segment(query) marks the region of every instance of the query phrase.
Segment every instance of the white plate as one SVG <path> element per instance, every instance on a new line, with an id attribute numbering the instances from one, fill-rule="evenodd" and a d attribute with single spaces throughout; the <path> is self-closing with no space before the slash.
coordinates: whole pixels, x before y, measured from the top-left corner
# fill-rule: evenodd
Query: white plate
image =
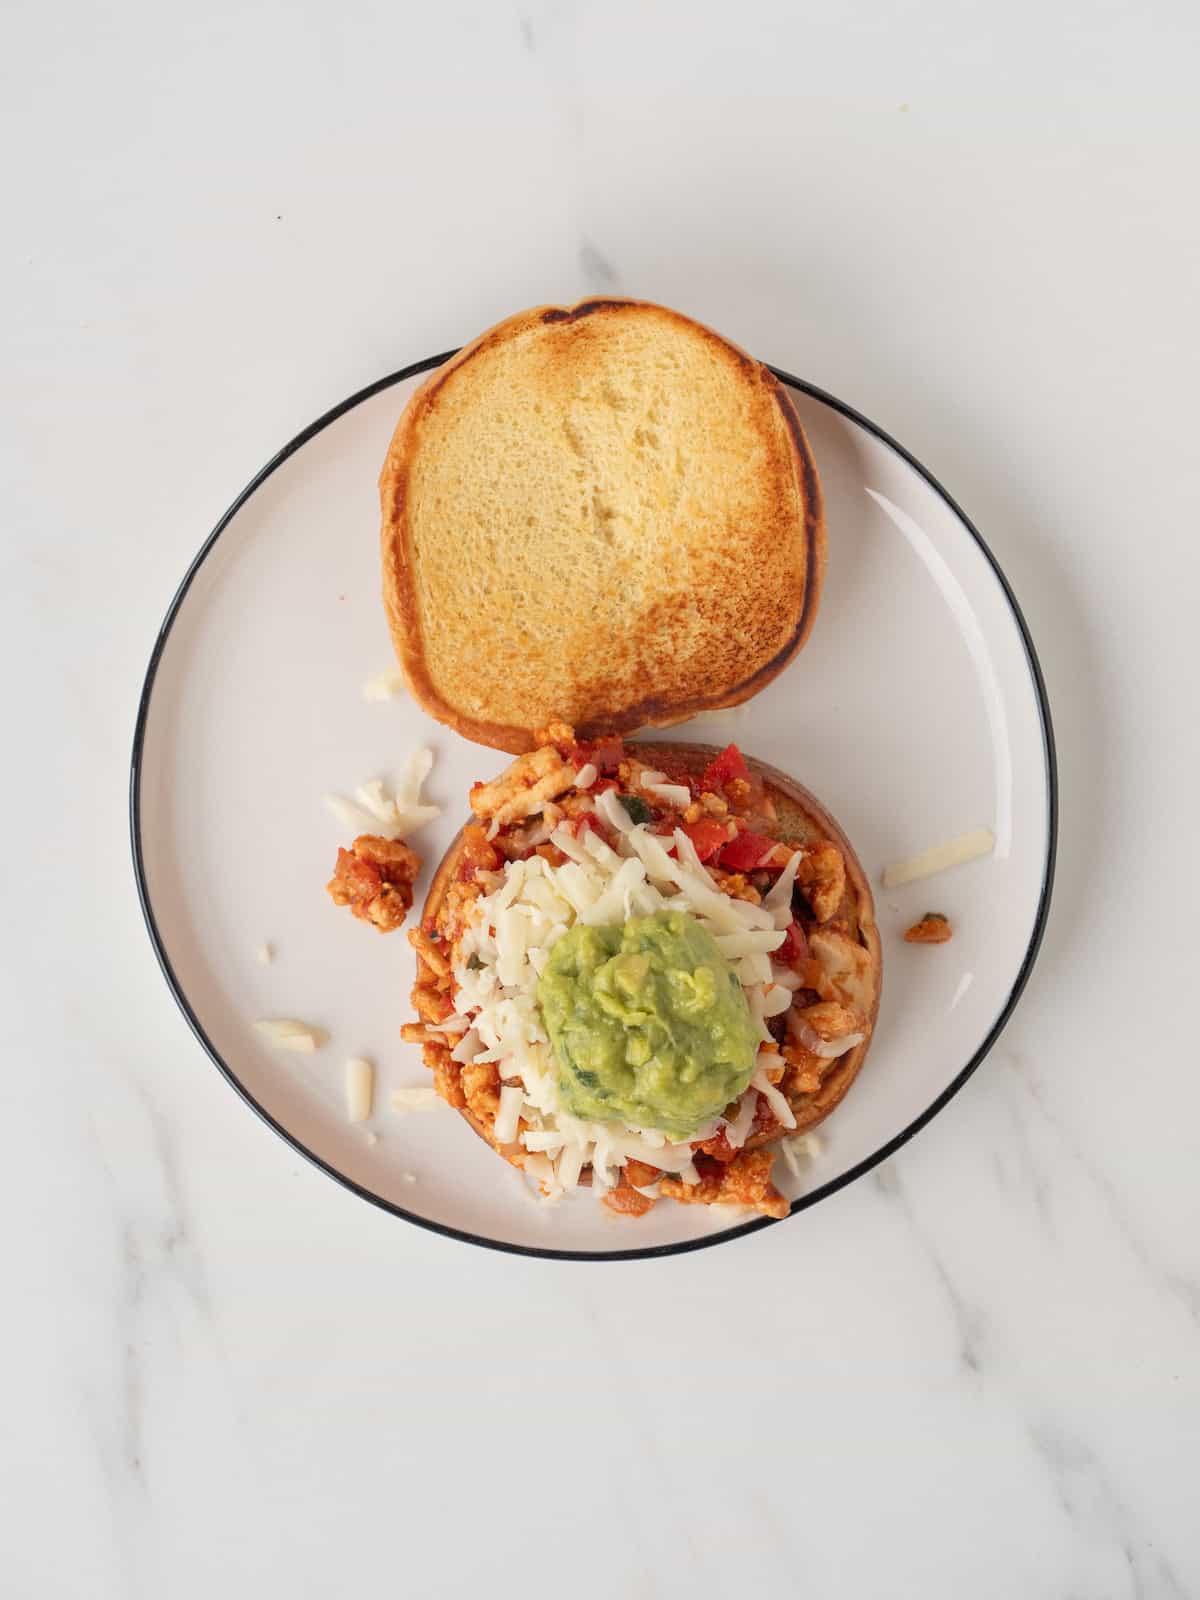
<path id="1" fill-rule="evenodd" d="M 387 1108 L 392 1087 L 428 1083 L 417 1047 L 400 1043 L 413 957 L 404 935 L 383 936 L 334 907 L 323 890 L 343 833 L 322 798 L 397 767 L 412 747 L 427 742 L 438 756 L 428 790 L 444 815 L 413 838 L 427 864 L 417 895 L 463 817 L 469 783 L 498 772 L 505 759 L 434 724 L 406 698 L 366 704 L 360 684 L 393 661 L 379 595 L 376 475 L 406 397 L 439 356 L 379 382 L 318 420 L 265 467 L 213 531 L 174 598 L 148 668 L 135 739 L 130 803 L 135 864 L 147 925 L 166 978 L 202 1045 L 233 1086 L 298 1150 L 365 1198 L 425 1226 L 501 1249 L 599 1259 L 694 1248 L 766 1225 L 663 1202 L 641 1221 L 614 1217 L 585 1191 L 548 1207 L 447 1108 L 398 1116 Z M 995 1040 L 1030 972 L 1047 912 L 1055 844 L 1055 777 L 1048 707 L 1031 643 L 1013 597 L 982 540 L 933 479 L 892 440 L 840 402 L 780 373 L 792 389 L 824 483 L 831 548 L 826 591 L 812 640 L 793 666 L 748 706 L 673 729 L 675 737 L 737 743 L 805 782 L 842 822 L 875 884 L 882 866 L 981 825 L 997 833 L 995 854 L 900 891 L 875 890 L 884 948 L 884 990 L 876 1037 L 857 1084 L 827 1124 L 800 1181 L 780 1180 L 798 1211 L 869 1169 L 931 1117 L 961 1085 Z M 364 1053 L 378 1064 L 374 1141 L 344 1117 L 342 1063 Z M 329 1030 L 330 1044 L 311 1056 L 272 1052 L 250 1028 L 256 1017 L 297 1016 Z M 949 914 L 954 940 L 935 949 L 904 945 L 901 931 L 927 907 Z M 277 951 L 270 966 L 255 960 L 264 940 Z"/>

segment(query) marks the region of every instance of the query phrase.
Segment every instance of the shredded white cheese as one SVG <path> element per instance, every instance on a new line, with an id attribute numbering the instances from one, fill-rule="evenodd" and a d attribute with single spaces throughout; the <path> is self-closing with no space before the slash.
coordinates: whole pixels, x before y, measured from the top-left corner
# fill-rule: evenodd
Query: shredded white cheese
<path id="1" fill-rule="evenodd" d="M 798 1179 L 802 1176 L 802 1168 L 796 1147 L 799 1142 L 799 1137 L 780 1141 L 779 1148 L 792 1177 Z"/>
<path id="2" fill-rule="evenodd" d="M 604 791 L 596 798 L 595 807 L 597 814 L 620 835 L 627 836 L 633 832 L 634 824 L 624 806 L 620 803 L 615 790 L 609 789 Z"/>
<path id="3" fill-rule="evenodd" d="M 558 1159 L 555 1170 L 558 1184 L 563 1190 L 571 1190 L 577 1187 L 584 1162 L 585 1147 L 577 1144 L 565 1146 Z"/>
<path id="4" fill-rule="evenodd" d="M 382 831 L 377 818 L 361 806 L 355 804 L 336 794 L 327 794 L 324 798 L 327 808 L 346 830 L 355 834 L 378 832 Z"/>
<path id="5" fill-rule="evenodd" d="M 520 1086 L 506 1085 L 500 1089 L 499 1105 L 493 1131 L 496 1144 L 503 1145 L 512 1143 L 516 1138 L 520 1113 L 524 1098 L 524 1091 Z"/>
<path id="6" fill-rule="evenodd" d="M 580 791 L 589 790 L 598 777 L 598 770 L 594 763 L 588 762 L 578 770 L 575 776 L 574 787 Z"/>
<path id="7" fill-rule="evenodd" d="M 389 793 L 383 779 L 375 778 L 356 787 L 353 803 L 336 794 L 325 795 L 326 805 L 344 826 L 358 833 L 369 832 L 394 840 L 404 838 L 441 814 L 441 808 L 421 802 L 420 791 L 433 766 L 433 751 L 422 747 L 410 753 L 394 793 Z"/>
<path id="8" fill-rule="evenodd" d="M 819 1058 L 828 1060 L 837 1059 L 863 1042 L 865 1035 L 861 1032 L 853 1032 L 830 1041 L 825 1040 L 812 1026 L 794 1012 L 789 1012 L 787 1019 L 787 1028 L 792 1037 L 808 1051 Z"/>
<path id="9" fill-rule="evenodd" d="M 374 779 L 355 788 L 355 801 L 381 825 L 388 826 L 397 821 L 398 809 L 395 800 L 387 794 L 381 779 Z"/>
<path id="10" fill-rule="evenodd" d="M 553 1165 L 545 1155 L 535 1154 L 526 1157 L 524 1164 L 524 1171 L 547 1190 L 558 1189 L 557 1181 Z"/>
<path id="11" fill-rule="evenodd" d="M 431 1028 L 438 1031 L 457 1036 L 465 1034 L 470 1029 L 470 1019 L 460 1014 L 453 1014 L 440 1022 L 426 1024 Z"/>
<path id="12" fill-rule="evenodd" d="M 648 793 L 665 803 L 680 808 L 688 807 L 692 800 L 692 794 L 687 786 L 669 783 L 664 773 L 647 771 L 641 775 L 641 786 Z"/>
<path id="13" fill-rule="evenodd" d="M 793 992 L 805 986 L 802 976 L 793 970 L 773 966 L 771 980 L 774 986 Z"/>
<path id="14" fill-rule="evenodd" d="M 352 1122 L 365 1122 L 371 1116 L 374 1088 L 374 1069 L 370 1061 L 364 1058 L 352 1058 L 346 1061 L 344 1069 L 344 1087 L 348 1120 Z"/>
<path id="15" fill-rule="evenodd" d="M 398 667 L 392 667 L 372 675 L 363 682 L 361 691 L 363 699 L 369 702 L 382 702 L 388 700 L 401 693 L 405 687 L 404 675 Z"/>
<path id="16" fill-rule="evenodd" d="M 434 1087 L 395 1088 L 391 1094 L 391 1106 L 394 1111 L 401 1112 L 423 1111 L 436 1108 L 441 1102 L 440 1097 Z"/>
<path id="17" fill-rule="evenodd" d="M 992 853 L 996 836 L 988 829 L 977 829 L 929 849 L 906 861 L 890 865 L 883 870 L 881 881 L 886 890 L 918 881 L 952 867 Z"/>
<path id="18" fill-rule="evenodd" d="M 262 1019 L 255 1022 L 254 1027 L 276 1048 L 306 1053 L 311 1053 L 322 1046 L 329 1036 L 322 1030 L 295 1019 Z"/>
<path id="19" fill-rule="evenodd" d="M 793 1177 L 800 1178 L 803 1172 L 800 1157 L 804 1156 L 810 1161 L 816 1159 L 823 1151 L 823 1143 L 815 1133 L 795 1134 L 790 1138 L 780 1141 L 779 1148 Z"/>
<path id="20" fill-rule="evenodd" d="M 270 965 L 274 958 L 274 952 L 273 947 L 270 943 L 264 942 L 258 946 L 256 953 L 256 958 L 259 964 L 264 965 Z"/>
<path id="21" fill-rule="evenodd" d="M 767 1019 L 786 1013 L 791 1006 L 793 995 L 789 986 L 780 982 L 773 977 L 771 983 L 765 987 L 763 1002 L 763 1014 Z"/>
<path id="22" fill-rule="evenodd" d="M 763 906 L 772 913 L 776 927 L 786 931 L 792 920 L 791 902 L 796 873 L 804 854 L 803 850 L 798 850 L 793 853 L 783 871 L 764 898 Z"/>
<path id="23" fill-rule="evenodd" d="M 781 1125 L 791 1130 L 796 1127 L 796 1119 L 791 1107 L 785 1096 L 768 1078 L 765 1070 L 760 1068 L 755 1073 L 751 1081 L 753 1086 L 761 1093 Z"/>
<path id="24" fill-rule="evenodd" d="M 758 1092 L 750 1088 L 741 1097 L 738 1112 L 733 1122 L 728 1125 L 725 1134 L 726 1140 L 731 1149 L 741 1149 L 750 1135 L 758 1105 Z"/>
<path id="25" fill-rule="evenodd" d="M 742 930 L 733 934 L 715 936 L 715 941 L 719 950 L 731 961 L 743 956 L 755 953 L 768 954 L 779 948 L 783 937 L 779 931 Z"/>
<path id="26" fill-rule="evenodd" d="M 773 909 L 732 899 L 720 892 L 682 830 L 671 841 L 633 823 L 612 789 L 595 797 L 595 810 L 617 836 L 616 850 L 590 829 L 577 834 L 568 824 L 556 824 L 550 838 L 567 859 L 557 866 L 538 856 L 512 862 L 482 880 L 486 892 L 470 904 L 469 922 L 455 949 L 456 1015 L 440 1026 L 466 1028 L 450 1053 L 455 1061 L 495 1062 L 502 1082 L 495 1134 L 501 1144 L 517 1143 L 525 1155 L 524 1172 L 554 1197 L 577 1187 L 582 1169 L 591 1166 L 593 1192 L 601 1198 L 631 1158 L 698 1184 L 691 1142 L 675 1143 L 662 1129 L 584 1122 L 569 1115 L 558 1099 L 556 1066 L 537 1003 L 537 982 L 556 941 L 574 924 L 604 925 L 675 908 L 695 916 L 734 964 L 764 1043 L 772 1043 L 766 1021 L 790 1007 L 792 990 L 776 979 L 771 957 L 785 936 Z M 732 1129 L 736 1149 L 748 1138 L 760 1092 L 786 1127 L 796 1125 L 785 1099 L 773 1085 L 759 1085 L 765 1053 L 753 1088 L 745 1093 Z M 716 1118 L 693 1136 L 700 1141 L 713 1136 L 724 1123 Z"/>
<path id="27" fill-rule="evenodd" d="M 451 1051 L 451 1059 L 460 1064 L 465 1064 L 474 1060 L 485 1048 L 476 1030 L 472 1028 L 461 1038 L 459 1042 Z"/>

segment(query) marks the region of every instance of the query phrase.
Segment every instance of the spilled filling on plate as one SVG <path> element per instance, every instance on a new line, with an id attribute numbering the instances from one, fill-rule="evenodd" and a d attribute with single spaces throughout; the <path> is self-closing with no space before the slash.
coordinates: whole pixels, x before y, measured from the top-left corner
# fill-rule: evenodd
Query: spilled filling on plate
<path id="1" fill-rule="evenodd" d="M 770 1175 L 778 1143 L 813 1121 L 812 1107 L 840 1058 L 866 1040 L 873 997 L 870 958 L 846 922 L 846 869 L 839 847 L 828 839 L 797 846 L 778 839 L 775 804 L 732 744 L 700 776 L 651 770 L 616 739 L 578 745 L 569 728 L 556 724 L 540 749 L 517 759 L 495 783 L 475 785 L 454 875 L 429 918 L 409 935 L 419 955 L 413 1002 L 420 1018 L 403 1036 L 422 1045 L 439 1093 L 551 1199 L 586 1182 L 613 1211 L 641 1216 L 660 1198 L 745 1207 L 776 1218 L 788 1210 Z"/>

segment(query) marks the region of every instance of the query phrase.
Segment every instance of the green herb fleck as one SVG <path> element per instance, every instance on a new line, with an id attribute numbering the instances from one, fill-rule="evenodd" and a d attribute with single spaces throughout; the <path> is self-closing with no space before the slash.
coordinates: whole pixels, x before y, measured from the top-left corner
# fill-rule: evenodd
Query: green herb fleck
<path id="1" fill-rule="evenodd" d="M 640 824 L 649 821 L 651 816 L 650 808 L 644 800 L 634 795 L 618 794 L 617 798 L 634 824 Z"/>

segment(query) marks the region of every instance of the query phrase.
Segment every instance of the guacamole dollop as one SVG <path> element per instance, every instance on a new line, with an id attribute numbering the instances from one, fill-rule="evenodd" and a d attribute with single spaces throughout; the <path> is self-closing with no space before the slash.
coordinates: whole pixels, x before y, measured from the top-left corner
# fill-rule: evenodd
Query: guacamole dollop
<path id="1" fill-rule="evenodd" d="M 676 1140 L 686 1139 L 745 1090 L 753 1071 L 759 1039 L 740 982 L 708 931 L 683 912 L 661 912 L 610 927 L 574 926 L 554 945 L 539 983 L 538 1000 L 557 1062 L 559 1099 L 570 1114 L 585 1121 L 617 1121 L 640 1128 L 657 1128 Z"/>

